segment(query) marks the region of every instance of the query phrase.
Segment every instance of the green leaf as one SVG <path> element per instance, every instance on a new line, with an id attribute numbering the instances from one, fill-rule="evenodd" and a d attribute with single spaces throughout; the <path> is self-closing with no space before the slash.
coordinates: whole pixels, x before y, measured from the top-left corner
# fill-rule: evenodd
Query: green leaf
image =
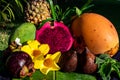
<path id="1" fill-rule="evenodd" d="M 101 54 L 103 55 L 98 55 L 100 56 L 96 57 L 96 62 L 94 63 L 98 64 L 98 69 L 103 63 L 104 65 L 105 60 L 110 58 L 111 57 L 107 54 Z"/>
<path id="2" fill-rule="evenodd" d="M 67 17 L 67 20 L 70 15 L 71 17 L 71 13 L 74 12 L 74 8 L 67 8 L 65 11 L 65 13 L 64 11 L 61 19 L 62 20 L 64 21 Z"/>
<path id="3" fill-rule="evenodd" d="M 54 7 L 56 14 L 55 12 L 56 18 L 59 22 L 60 21 L 62 17 L 63 13 L 61 7 L 60 9 L 59 5 L 55 5 Z"/>
<path id="4" fill-rule="evenodd" d="M 42 74 L 39 70 L 35 70 L 37 71 L 31 76 L 33 77 L 30 77 L 30 80 L 53 80 L 53 72 L 52 71 L 50 72 L 46 75 Z M 23 80 L 24 80 L 24 79 L 23 78 Z"/>
<path id="5" fill-rule="evenodd" d="M 109 58 L 111 57 L 107 54 L 103 54 L 99 56 L 99 58 L 104 59 L 104 60 Z"/>
<path id="6" fill-rule="evenodd" d="M 15 17 L 13 12 L 11 8 L 9 6 L 7 9 L 8 13 L 9 11 L 9 15 L 10 19 L 16 20 L 15 19 Z"/>
<path id="7" fill-rule="evenodd" d="M 90 3 L 94 0 L 89 0 L 82 6 L 81 11 L 83 11 L 93 6 L 94 5 L 90 5 Z"/>
<path id="8" fill-rule="evenodd" d="M 6 13 L 1 12 L 1 13 L 3 20 L 8 21 L 8 18 Z"/>
<path id="9" fill-rule="evenodd" d="M 87 0 L 87 1 L 80 9 L 76 7 L 75 6 L 76 12 L 76 13 L 79 17 L 83 12 L 84 11 L 87 9 L 89 9 L 89 8 L 94 6 L 95 5 L 91 4 L 93 0 Z"/>
<path id="10" fill-rule="evenodd" d="M 54 5 L 52 0 L 48 0 L 48 2 L 49 2 L 52 15 L 53 19 L 56 20 L 56 16 L 55 12 Z"/>
<path id="11" fill-rule="evenodd" d="M 101 65 L 105 60 L 102 59 L 98 57 L 96 57 L 96 62 L 94 62 L 98 65 L 98 69 Z"/>
<path id="12" fill-rule="evenodd" d="M 76 12 L 78 16 L 82 14 L 82 12 L 79 8 L 75 7 L 76 8 Z"/>
<path id="13" fill-rule="evenodd" d="M 120 78 L 120 62 L 119 62 L 116 60 L 112 58 L 107 54 L 102 54 L 96 58 L 96 64 L 98 64 L 98 72 L 102 78 L 104 80 L 110 80 L 111 76 L 111 74 L 112 72 L 116 72 L 119 78 Z"/>
<path id="14" fill-rule="evenodd" d="M 18 18 L 20 18 L 16 20 L 20 21 L 18 20 L 20 19 L 24 19 L 22 17 L 24 16 L 23 11 L 24 11 L 23 8 L 24 4 L 23 6 L 24 2 L 28 1 L 26 0 L 22 1 L 24 0 L 1 0 L 0 3 L 0 9 L 1 7 L 0 12 L 2 12 L 8 15 L 6 16 L 7 18 L 8 19 L 4 19 L 0 18 L 0 21 L 10 22 L 14 21 L 16 17 Z M 1 13 L 0 14 L 1 16 Z"/>
<path id="15" fill-rule="evenodd" d="M 71 72 L 72 73 L 64 72 L 57 71 L 56 74 L 56 80 L 95 80 L 97 79 L 93 76 L 87 74 L 83 74 Z"/>
<path id="16" fill-rule="evenodd" d="M 120 79 L 120 69 L 115 65 L 113 65 L 113 69 L 118 75 Z"/>
<path id="17" fill-rule="evenodd" d="M 51 18 L 47 18 L 49 19 L 44 20 L 39 24 L 38 29 L 42 27 L 46 22 L 54 20 Z"/>
<path id="18" fill-rule="evenodd" d="M 15 1 L 17 5 L 21 10 L 23 13 L 23 6 L 19 0 L 15 0 Z"/>
<path id="19" fill-rule="evenodd" d="M 120 62 L 116 62 L 116 66 L 120 69 Z"/>
<path id="20" fill-rule="evenodd" d="M 111 64 L 109 63 L 103 63 L 100 68 L 98 72 L 101 76 L 103 80 L 110 80 L 110 76 L 112 68 Z"/>
<path id="21" fill-rule="evenodd" d="M 22 79 L 23 78 L 19 79 L 15 79 L 15 78 L 11 80 L 96 80 L 96 78 L 94 76 L 86 74 L 83 74 L 71 72 L 72 73 L 66 72 L 55 71 L 51 71 L 46 75 L 42 74 L 39 70 L 35 70 L 37 71 L 30 77 L 26 77 Z"/>

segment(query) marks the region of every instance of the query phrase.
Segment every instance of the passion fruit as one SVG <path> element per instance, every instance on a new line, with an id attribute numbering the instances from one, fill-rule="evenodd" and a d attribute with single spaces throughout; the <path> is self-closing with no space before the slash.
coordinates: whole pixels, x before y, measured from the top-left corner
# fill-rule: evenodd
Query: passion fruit
<path id="1" fill-rule="evenodd" d="M 15 51 L 17 52 L 12 52 L 12 53 L 8 58 L 6 62 L 6 67 L 11 77 L 19 78 L 20 77 L 31 76 L 32 74 L 35 70 L 33 66 L 34 66 L 34 65 L 30 56 L 26 53 L 22 51 Z"/>
<path id="2" fill-rule="evenodd" d="M 101 15 L 96 13 L 83 13 L 79 18 L 78 20 L 77 18 L 77 22 L 76 19 L 74 23 L 73 21 L 74 24 L 72 26 L 72 30 L 74 35 L 77 36 L 82 36 L 85 43 L 88 48 L 92 53 L 96 55 L 99 54 L 107 53 L 111 55 L 109 56 L 111 56 L 115 55 L 118 50 L 119 46 L 119 41 L 118 34 L 113 24 L 108 19 Z M 75 23 L 76 21 L 76 26 L 75 24 L 74 26 Z"/>

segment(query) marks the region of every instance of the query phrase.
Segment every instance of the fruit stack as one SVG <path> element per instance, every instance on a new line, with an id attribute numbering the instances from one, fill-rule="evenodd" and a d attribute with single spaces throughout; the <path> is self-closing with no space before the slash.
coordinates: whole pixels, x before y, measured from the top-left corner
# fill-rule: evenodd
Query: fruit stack
<path id="1" fill-rule="evenodd" d="M 46 76 L 51 73 L 52 70 L 55 78 L 59 77 L 61 79 L 55 79 L 57 80 L 66 80 L 65 76 L 63 79 L 57 74 L 63 75 L 61 74 L 65 75 L 63 76 L 70 74 L 75 76 L 76 74 L 76 78 L 71 78 L 70 80 L 81 79 L 84 80 L 88 80 L 88 78 L 81 78 L 77 76 L 82 76 L 88 74 L 90 74 L 85 77 L 89 77 L 89 80 L 92 76 L 91 80 L 95 80 L 98 78 L 92 77 L 93 75 L 97 76 L 101 76 L 101 79 L 106 80 L 110 80 L 110 76 L 113 71 L 117 73 L 120 79 L 120 75 L 119 71 L 120 67 L 120 63 L 116 60 L 112 58 L 116 55 L 119 49 L 119 39 L 118 34 L 114 26 L 108 19 L 103 16 L 99 14 L 90 12 L 88 13 L 83 13 L 83 11 L 92 6 L 91 4 L 92 0 L 88 0 L 88 2 L 83 6 L 81 10 L 79 8 L 75 7 L 66 9 L 65 13 L 59 14 L 61 10 L 61 9 L 58 5 L 54 5 L 52 1 L 53 0 L 48 0 L 48 2 L 45 0 L 30 0 L 27 4 L 26 8 L 25 9 L 25 22 L 18 26 L 11 35 L 9 40 L 9 44 L 8 46 L 3 52 L 2 60 L 6 70 L 5 71 L 9 74 L 6 76 L 12 78 L 10 79 L 17 78 L 25 79 L 27 78 L 35 80 L 30 76 L 32 76 L 36 73 L 39 74 L 43 74 L 45 78 L 39 78 L 41 79 L 48 78 Z M 68 14 L 71 18 L 69 22 L 69 25 L 64 22 L 67 19 L 63 17 L 67 17 Z M 77 14 L 73 16 L 73 15 L 68 13 L 73 12 Z M 108 68 L 111 70 L 107 71 L 103 71 Z M 112 66 L 110 67 L 107 66 Z"/>

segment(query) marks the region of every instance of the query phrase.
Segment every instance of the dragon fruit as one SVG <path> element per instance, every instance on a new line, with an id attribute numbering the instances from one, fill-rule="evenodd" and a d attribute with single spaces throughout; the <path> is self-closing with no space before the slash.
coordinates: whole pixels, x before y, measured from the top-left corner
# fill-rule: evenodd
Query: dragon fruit
<path id="1" fill-rule="evenodd" d="M 36 31 L 36 40 L 37 40 L 41 43 L 45 43 L 49 44 L 50 48 L 49 54 L 50 53 L 55 53 L 57 51 L 65 52 L 69 50 L 71 47 L 73 43 L 73 39 L 71 34 L 67 26 L 65 25 L 61 22 L 54 21 L 54 27 L 53 24 L 52 26 L 50 22 L 46 22 L 40 29 Z"/>

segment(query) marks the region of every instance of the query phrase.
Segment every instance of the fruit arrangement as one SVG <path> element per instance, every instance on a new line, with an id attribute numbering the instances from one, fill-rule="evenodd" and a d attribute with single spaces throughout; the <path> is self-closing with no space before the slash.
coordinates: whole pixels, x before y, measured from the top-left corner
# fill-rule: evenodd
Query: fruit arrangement
<path id="1" fill-rule="evenodd" d="M 63 10 L 62 6 L 56 3 L 61 1 L 43 0 L 31 0 L 27 1 L 27 0 L 22 1 L 16 0 L 16 4 L 19 4 L 18 8 L 19 7 L 25 11 L 21 13 L 22 17 L 22 21 L 18 24 L 11 18 L 7 16 L 12 22 L 0 18 L 1 23 L 0 24 L 0 61 L 0 80 L 115 80 L 113 79 L 120 80 L 120 65 L 119 38 L 118 33 L 115 27 L 111 21 L 102 15 L 97 13 L 92 12 L 85 12 L 89 9 L 94 6 L 92 3 L 93 0 L 89 0 L 80 8 L 76 6 L 70 7 Z M 12 7 L 8 5 L 8 7 L 13 14 Z M 3 17 L 2 12 L 0 17 Z M 10 15 L 9 13 L 5 15 Z"/>

